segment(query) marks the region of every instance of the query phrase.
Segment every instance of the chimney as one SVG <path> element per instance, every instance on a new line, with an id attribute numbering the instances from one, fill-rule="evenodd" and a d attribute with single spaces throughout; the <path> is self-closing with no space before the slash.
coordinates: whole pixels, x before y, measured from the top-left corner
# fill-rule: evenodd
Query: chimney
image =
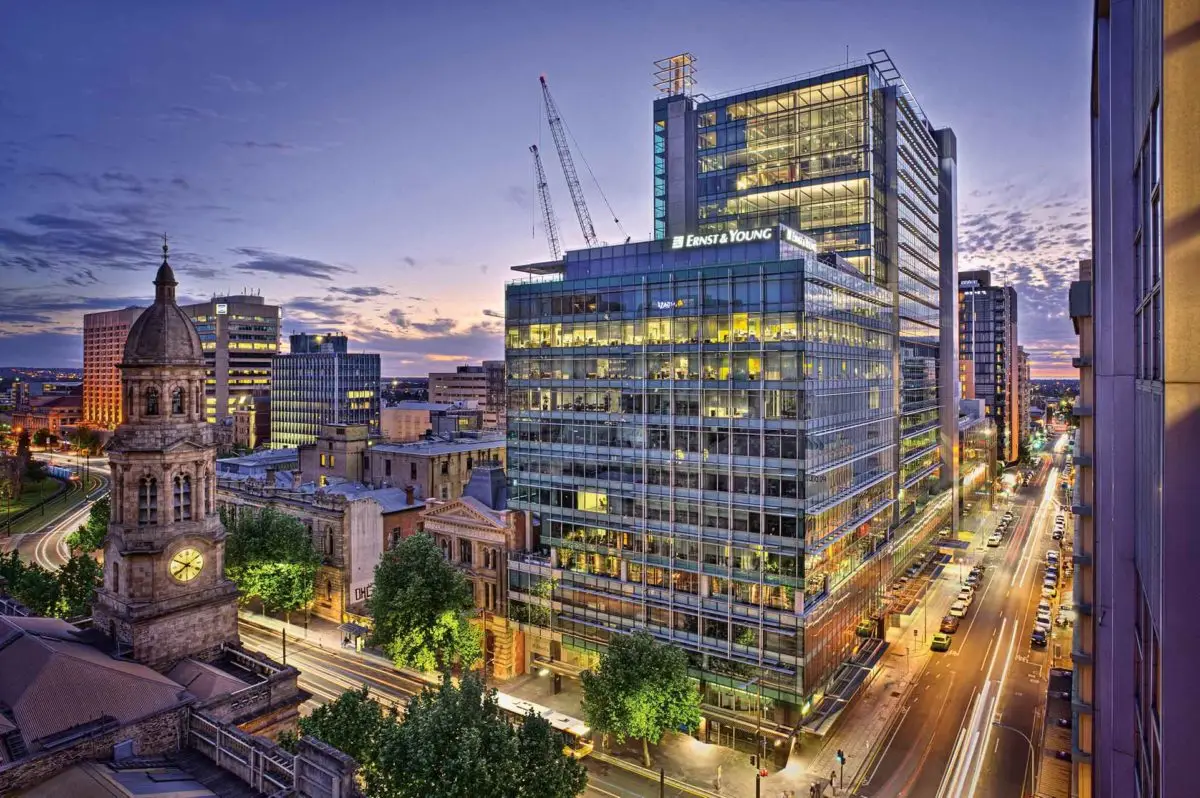
<path id="1" fill-rule="evenodd" d="M 406 504 L 410 506 L 414 504 L 414 486 L 410 485 L 406 485 L 404 489 L 406 500 Z"/>

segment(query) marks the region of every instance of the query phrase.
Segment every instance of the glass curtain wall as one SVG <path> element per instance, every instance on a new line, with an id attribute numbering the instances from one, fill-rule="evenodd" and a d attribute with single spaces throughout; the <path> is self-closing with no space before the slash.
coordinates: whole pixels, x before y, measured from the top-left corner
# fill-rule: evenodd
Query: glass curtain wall
<path id="1" fill-rule="evenodd" d="M 893 348 L 896 325 L 889 293 L 828 255 L 803 261 L 744 264 L 666 273 L 508 286 L 506 321 L 510 505 L 539 514 L 547 569 L 511 568 L 512 614 L 560 634 L 564 657 L 598 651 L 613 632 L 644 628 L 687 649 L 710 704 L 794 723 L 796 708 L 845 656 L 849 640 L 810 640 L 804 620 L 835 587 L 859 572 L 886 538 L 896 460 Z M 839 610 L 861 616 L 877 594 L 862 590 L 861 598 Z M 809 644 L 830 654 L 804 665 Z"/>

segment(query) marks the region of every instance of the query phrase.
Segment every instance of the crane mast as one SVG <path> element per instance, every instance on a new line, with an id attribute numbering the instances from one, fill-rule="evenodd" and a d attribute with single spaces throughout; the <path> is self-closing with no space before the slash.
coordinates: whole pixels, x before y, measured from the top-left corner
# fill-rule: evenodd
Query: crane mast
<path id="1" fill-rule="evenodd" d="M 535 168 L 537 193 L 549 246 L 554 260 L 561 260 L 562 256 L 558 230 L 549 193 L 547 181 L 537 145 L 531 145 L 529 149 L 533 157 Z"/>
<path id="2" fill-rule="evenodd" d="M 557 107 L 552 98 L 544 74 L 540 79 L 546 113 L 550 129 L 565 176 L 574 207 L 586 244 L 590 247 L 596 247 L 599 243 L 568 145 L 563 123 Z"/>

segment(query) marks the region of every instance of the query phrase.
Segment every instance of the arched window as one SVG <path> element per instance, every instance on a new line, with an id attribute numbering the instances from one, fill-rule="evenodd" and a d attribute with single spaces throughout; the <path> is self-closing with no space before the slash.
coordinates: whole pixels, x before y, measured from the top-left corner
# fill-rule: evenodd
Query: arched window
<path id="1" fill-rule="evenodd" d="M 132 385 L 128 387 L 126 401 L 124 411 L 127 418 L 132 417 L 135 406 L 135 389 Z"/>
<path id="2" fill-rule="evenodd" d="M 157 524 L 157 480 L 153 478 L 142 478 L 139 483 L 138 504 L 138 525 Z"/>
<path id="3" fill-rule="evenodd" d="M 151 387 L 146 390 L 145 395 L 145 415 L 150 416 L 155 416 L 159 414 L 159 393 L 157 388 Z"/>
<path id="4" fill-rule="evenodd" d="M 326 597 L 327 602 L 332 600 L 332 581 L 327 579 L 325 587 Z"/>
<path id="5" fill-rule="evenodd" d="M 189 474 L 182 477 L 182 518 L 186 521 L 192 519 L 192 500 L 191 479 Z"/>
<path id="6" fill-rule="evenodd" d="M 182 415 L 185 411 L 185 407 L 184 392 L 182 388 L 176 386 L 171 393 L 171 413 L 174 415 Z"/>
<path id="7" fill-rule="evenodd" d="M 189 475 L 175 476 L 173 483 L 173 517 L 175 521 L 183 521 L 190 520 L 192 516 L 191 509 L 191 481 Z"/>
<path id="8" fill-rule="evenodd" d="M 327 557 L 332 557 L 333 553 L 333 532 L 332 527 L 326 527 L 324 535 L 324 552 Z"/>
<path id="9" fill-rule="evenodd" d="M 112 578 L 112 588 L 113 592 L 119 592 L 120 588 L 120 579 L 119 564 L 114 561 L 111 568 Z"/>

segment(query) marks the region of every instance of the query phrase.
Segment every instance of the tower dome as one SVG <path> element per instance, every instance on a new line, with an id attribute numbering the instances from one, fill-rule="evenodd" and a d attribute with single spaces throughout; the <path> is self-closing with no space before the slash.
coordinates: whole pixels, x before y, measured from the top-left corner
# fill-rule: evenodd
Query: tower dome
<path id="1" fill-rule="evenodd" d="M 203 353 L 199 337 L 191 320 L 175 302 L 175 289 L 177 282 L 167 259 L 168 247 L 164 238 L 163 260 L 154 280 L 156 291 L 154 303 L 140 315 L 129 331 L 124 351 L 122 363 L 126 365 L 190 365 L 203 364 Z"/>

